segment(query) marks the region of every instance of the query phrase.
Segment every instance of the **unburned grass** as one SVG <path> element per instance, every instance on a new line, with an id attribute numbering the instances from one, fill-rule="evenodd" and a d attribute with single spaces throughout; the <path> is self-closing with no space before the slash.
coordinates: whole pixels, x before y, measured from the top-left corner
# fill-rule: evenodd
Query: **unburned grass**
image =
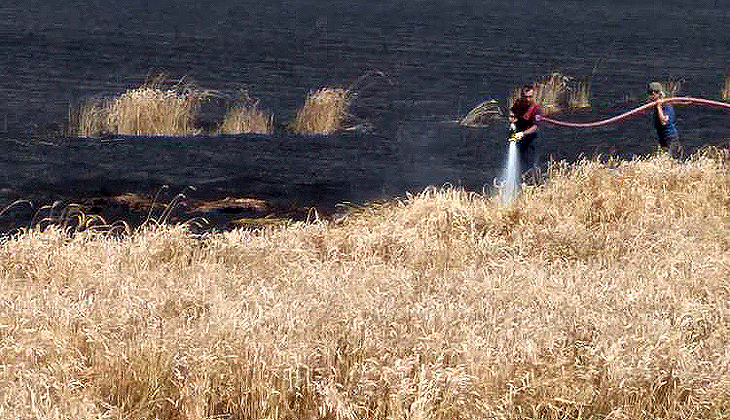
<path id="1" fill-rule="evenodd" d="M 250 97 L 247 92 L 242 92 L 233 102 L 229 107 L 219 128 L 218 133 L 224 135 L 249 134 L 254 134 L 269 135 L 273 133 L 273 114 L 261 108 L 258 101 Z"/>
<path id="2" fill-rule="evenodd" d="M 729 338 L 730 334 L 730 161 L 726 151 L 705 151 L 680 162 L 663 155 L 624 161 L 607 159 L 551 164 L 545 182 L 524 192 L 515 210 L 499 211 L 495 198 L 451 188 L 433 189 L 341 216 L 337 219 L 197 235 L 180 226 L 147 227 L 128 235 L 112 235 L 89 230 L 71 235 L 54 228 L 23 230 L 0 242 L 0 411 L 3 418 L 348 419 L 612 419 L 723 418 L 730 408 Z"/>
<path id="3" fill-rule="evenodd" d="M 568 103 L 569 107 L 574 108 L 587 108 L 591 106 L 591 85 L 589 82 L 581 81 L 577 81 L 569 87 L 568 94 Z"/>
<path id="4" fill-rule="evenodd" d="M 107 120 L 109 111 L 107 103 L 107 99 L 95 97 L 85 99 L 79 109 L 76 116 L 78 124 L 74 133 L 79 137 L 84 138 L 97 138 L 109 134 L 108 124 Z"/>
<path id="5" fill-rule="evenodd" d="M 294 132 L 299 135 L 308 136 L 325 136 L 334 134 L 343 128 L 343 123 L 346 117 L 351 98 L 351 91 L 340 88 L 332 88 L 327 87 L 314 91 L 310 92 L 307 96 L 303 105 L 297 111 L 293 127 Z"/>
<path id="6" fill-rule="evenodd" d="M 669 97 L 678 96 L 680 95 L 683 83 L 684 83 L 684 79 L 675 79 L 673 80 L 669 80 L 661 83 L 664 90 L 665 96 Z"/>
<path id="7" fill-rule="evenodd" d="M 171 88 L 164 88 L 158 83 L 151 83 L 135 89 L 131 89 L 119 95 L 108 98 L 92 98 L 85 101 L 79 110 L 77 136 L 82 137 L 93 138 L 111 135 L 150 137 L 185 137 L 199 135 L 200 131 L 194 126 L 203 93 L 185 85 L 179 84 Z"/>
<path id="8" fill-rule="evenodd" d="M 459 122 L 460 125 L 474 127 L 486 125 L 503 119 L 503 114 L 500 109 L 497 101 L 493 99 L 489 99 L 480 103 L 469 111 Z"/>
<path id="9" fill-rule="evenodd" d="M 535 85 L 535 96 L 546 114 L 558 111 L 561 107 L 561 99 L 564 93 L 567 91 L 569 79 L 560 73 L 555 72 L 539 80 Z"/>
<path id="10" fill-rule="evenodd" d="M 570 79 L 559 72 L 555 72 L 538 80 L 533 84 L 535 93 L 535 98 L 540 105 L 542 110 L 545 115 L 559 111 L 562 107 L 564 94 L 568 91 Z M 508 103 L 510 107 L 520 97 L 521 91 L 521 87 L 516 87 L 508 96 Z"/>
<path id="11" fill-rule="evenodd" d="M 355 99 L 384 83 L 391 87 L 393 83 L 390 78 L 384 73 L 380 71 L 368 71 L 362 75 L 346 89 L 342 88 L 324 87 L 314 91 L 310 91 L 301 107 L 297 110 L 295 118 L 291 125 L 291 129 L 295 134 L 303 136 L 329 136 L 345 130 L 367 129 L 369 124 L 349 113 L 350 107 Z"/>

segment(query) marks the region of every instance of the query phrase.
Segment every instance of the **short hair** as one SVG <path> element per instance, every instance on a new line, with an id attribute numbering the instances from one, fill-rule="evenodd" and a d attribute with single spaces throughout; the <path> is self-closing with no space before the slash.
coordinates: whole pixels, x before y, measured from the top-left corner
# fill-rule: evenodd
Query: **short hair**
<path id="1" fill-rule="evenodd" d="M 521 91 L 522 92 L 526 92 L 530 90 L 534 90 L 534 85 L 532 84 L 526 84 L 522 86 Z"/>

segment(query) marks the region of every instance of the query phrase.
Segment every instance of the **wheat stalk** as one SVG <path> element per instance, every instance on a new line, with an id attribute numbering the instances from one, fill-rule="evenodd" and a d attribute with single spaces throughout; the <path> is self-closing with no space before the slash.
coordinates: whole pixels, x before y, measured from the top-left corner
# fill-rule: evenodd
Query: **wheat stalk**
<path id="1" fill-rule="evenodd" d="M 332 221 L 320 220 L 196 235 L 183 226 L 152 224 L 128 234 L 88 230 L 71 233 L 54 226 L 24 229 L 0 240 L 0 412 L 4 418 L 96 419 L 101 418 L 411 419 L 614 418 L 722 418 L 730 405 L 728 300 L 730 161 L 727 151 L 707 149 L 680 163 L 662 154 L 628 161 L 609 159 L 552 163 L 545 182 L 525 192 L 518 207 L 508 211 L 498 209 L 496 198 L 451 187 L 435 188 L 345 214 Z"/>

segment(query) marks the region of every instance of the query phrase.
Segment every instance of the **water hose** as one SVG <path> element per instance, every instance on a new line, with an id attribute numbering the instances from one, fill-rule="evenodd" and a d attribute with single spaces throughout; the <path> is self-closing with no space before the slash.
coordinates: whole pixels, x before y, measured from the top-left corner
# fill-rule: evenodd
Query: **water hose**
<path id="1" fill-rule="evenodd" d="M 542 117 L 541 120 L 558 126 L 577 128 L 593 128 L 609 124 L 622 119 L 656 105 L 657 103 L 670 102 L 685 102 L 698 103 L 717 106 L 721 107 L 730 108 L 730 103 L 705 99 L 690 97 L 672 97 L 658 100 L 635 108 L 616 116 L 606 119 L 594 122 L 584 123 L 579 123 L 567 122 L 556 120 L 546 117 Z"/>

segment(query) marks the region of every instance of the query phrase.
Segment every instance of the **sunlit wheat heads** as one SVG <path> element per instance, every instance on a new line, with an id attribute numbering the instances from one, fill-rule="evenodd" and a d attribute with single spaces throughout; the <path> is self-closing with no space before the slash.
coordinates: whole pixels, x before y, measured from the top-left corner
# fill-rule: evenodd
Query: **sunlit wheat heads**
<path id="1" fill-rule="evenodd" d="M 551 163 L 543 182 L 524 191 L 512 209 L 499 208 L 498 198 L 453 187 L 435 188 L 325 219 L 222 232 L 194 233 L 184 225 L 151 224 L 132 232 L 71 231 L 46 225 L 4 235 L 0 249 L 0 417 L 58 419 L 435 419 L 720 419 L 730 411 L 730 305 L 730 205 L 730 169 L 727 151 L 705 150 L 681 162 L 663 154 L 626 160 L 605 158 Z"/>

